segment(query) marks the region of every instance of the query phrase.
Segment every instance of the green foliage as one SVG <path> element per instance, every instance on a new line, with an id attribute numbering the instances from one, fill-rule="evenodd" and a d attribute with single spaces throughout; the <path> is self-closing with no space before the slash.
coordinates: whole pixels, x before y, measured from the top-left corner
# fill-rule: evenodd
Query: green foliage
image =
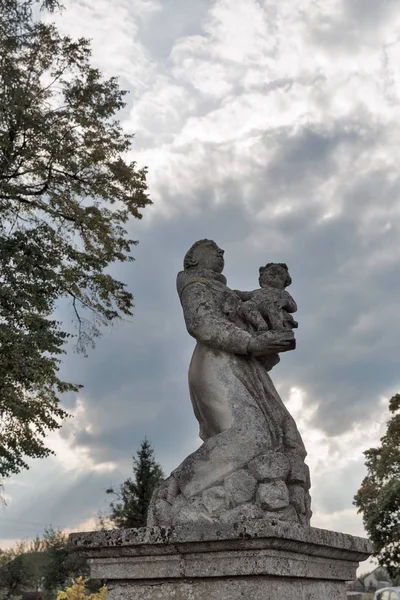
<path id="1" fill-rule="evenodd" d="M 89 575 L 89 571 L 86 558 L 70 551 L 67 544 L 68 538 L 64 532 L 50 528 L 46 529 L 42 538 L 37 538 L 30 543 L 22 542 L 0 554 L 0 565 L 0 587 L 8 600 L 11 596 L 20 595 L 27 589 L 31 591 L 42 589 L 46 600 L 55 600 L 59 590 L 67 585 L 72 583 L 76 577 Z M 88 587 L 93 587 L 93 591 L 98 591 L 99 586 L 97 582 L 89 579 Z"/>
<path id="2" fill-rule="evenodd" d="M 7 563 L 0 571 L 0 587 L 7 590 L 7 595 L 20 595 L 25 587 L 29 587 L 32 590 L 38 590 L 42 584 L 42 573 L 45 560 L 45 556 L 40 552 L 27 552 L 18 556 L 13 560 Z"/>
<path id="3" fill-rule="evenodd" d="M 49 599 L 55 597 L 57 591 L 78 576 L 89 576 L 89 570 L 86 558 L 70 551 L 67 544 L 68 539 L 66 534 L 60 531 L 50 528 L 45 531 L 43 538 L 44 552 L 46 559 L 42 572 L 43 576 L 43 588 L 45 591 L 45 597 Z"/>
<path id="4" fill-rule="evenodd" d="M 112 488 L 105 491 L 116 496 L 117 500 L 110 503 L 110 512 L 108 516 L 110 523 L 119 528 L 133 528 L 142 527 L 146 525 L 147 514 L 150 501 L 154 490 L 164 477 L 161 467 L 154 459 L 154 451 L 146 438 L 141 444 L 140 448 L 137 452 L 137 458 L 133 457 L 133 465 L 134 481 L 130 477 L 121 484 L 117 492 Z M 100 520 L 104 525 L 104 517 Z"/>
<path id="5" fill-rule="evenodd" d="M 20 595 L 9 595 L 6 588 L 0 588 L 0 600 L 22 600 L 22 596 Z"/>
<path id="6" fill-rule="evenodd" d="M 82 577 L 78 577 L 75 581 L 71 586 L 67 587 L 65 591 L 60 591 L 57 596 L 57 600 L 106 600 L 107 589 L 104 584 L 97 592 L 91 593 L 87 586 L 88 580 Z"/>
<path id="7" fill-rule="evenodd" d="M 147 193 L 146 169 L 137 169 L 135 162 L 127 162 L 125 157 L 132 144 L 132 136 L 124 134 L 115 114 L 124 106 L 125 91 L 120 90 L 115 77 L 105 81 L 98 69 L 92 68 L 90 42 L 83 38 L 76 40 L 59 34 L 54 25 L 34 20 L 32 14 L 33 0 L 0 0 L 0 350 L 0 476 L 6 477 L 27 467 L 26 459 L 46 456 L 51 452 L 45 445 L 45 432 L 58 428 L 66 414 L 59 405 L 60 393 L 77 390 L 79 386 L 58 379 L 60 359 L 69 337 L 75 337 L 77 350 L 84 352 L 100 333 L 101 327 L 132 313 L 133 297 L 123 282 L 114 279 L 107 270 L 114 262 L 132 261 L 131 250 L 136 241 L 129 239 L 125 226 L 130 217 L 141 218 L 141 210 L 150 203 Z M 74 313 L 76 333 L 66 330 L 65 325 L 51 318 L 59 299 L 69 299 Z M 52 10 L 58 7 L 58 0 L 44 0 L 43 7 Z"/>
<path id="8" fill-rule="evenodd" d="M 16 543 L 11 547 L 4 550 L 0 548 L 0 567 L 5 565 L 19 556 L 25 553 L 32 553 L 39 552 L 43 550 L 43 540 L 37 536 L 36 538 L 30 541 L 22 540 Z"/>
<path id="9" fill-rule="evenodd" d="M 400 394 L 396 394 L 389 402 L 389 410 L 393 415 L 387 424 L 386 434 L 381 439 L 381 445 L 376 448 L 371 448 L 364 452 L 366 459 L 367 473 L 354 499 L 355 504 L 363 515 L 363 521 L 366 529 L 375 546 L 375 553 L 380 565 L 386 568 L 392 579 L 399 577 L 400 573 Z"/>

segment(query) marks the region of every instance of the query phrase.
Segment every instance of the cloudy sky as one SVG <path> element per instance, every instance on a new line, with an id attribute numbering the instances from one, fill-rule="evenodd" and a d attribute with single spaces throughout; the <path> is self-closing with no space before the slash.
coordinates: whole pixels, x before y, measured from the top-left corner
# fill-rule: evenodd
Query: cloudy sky
<path id="1" fill-rule="evenodd" d="M 141 243 L 133 250 L 137 262 L 116 271 L 135 295 L 135 319 L 106 331 L 88 358 L 70 354 L 63 365 L 63 376 L 85 385 L 81 394 L 64 399 L 74 417 L 50 441 L 58 456 L 32 463 L 30 470 L 6 482 L 7 506 L 0 510 L 1 545 L 38 534 L 49 524 L 75 530 L 92 528 L 95 515 L 107 505 L 106 488 L 121 483 L 131 472 L 131 456 L 147 434 L 166 473 L 200 444 L 187 388 L 187 370 L 194 342 L 185 329 L 174 282 L 185 252 L 197 238 L 213 238 L 226 252 L 226 273 L 230 287 L 244 289 L 257 288 L 258 267 L 270 261 L 287 261 L 294 281 L 290 291 L 299 304 L 297 351 L 286 354 L 271 375 L 304 435 L 312 475 L 313 525 L 363 536 L 362 521 L 351 501 L 365 474 L 362 451 L 377 443 L 385 428 L 388 398 L 400 389 L 398 362 L 400 331 L 398 314 L 399 274 L 400 13 L 397 0 L 239 0 L 65 0 L 66 12 L 55 20 L 63 33 L 93 38 L 93 61 L 107 76 L 118 75 L 123 88 L 129 89 L 128 103 L 120 116 L 126 131 L 136 133 L 133 155 L 140 166 L 148 165 L 150 191 L 154 205 L 146 210 L 142 221 L 132 222 L 130 232 Z"/>

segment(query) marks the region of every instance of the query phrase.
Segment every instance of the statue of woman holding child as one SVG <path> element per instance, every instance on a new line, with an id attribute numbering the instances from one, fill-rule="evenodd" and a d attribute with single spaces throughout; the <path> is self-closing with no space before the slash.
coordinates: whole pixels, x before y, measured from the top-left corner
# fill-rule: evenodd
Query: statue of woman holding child
<path id="1" fill-rule="evenodd" d="M 224 252 L 212 240 L 200 240 L 191 247 L 184 258 L 184 270 L 178 274 L 177 287 L 188 332 L 197 340 L 189 370 L 189 389 L 195 415 L 199 423 L 202 445 L 182 462 L 155 492 L 149 510 L 148 525 L 177 525 L 189 522 L 232 522 L 258 518 L 295 522 L 308 526 L 310 517 L 309 474 L 304 461 L 306 451 L 295 423 L 276 391 L 268 372 L 279 360 L 279 353 L 295 348 L 293 328 L 297 326 L 291 315 L 297 308 L 293 299 L 284 288 L 291 282 L 286 265 L 271 263 L 260 269 L 260 289 L 253 292 L 242 292 L 230 289 L 222 272 L 224 267 Z"/>

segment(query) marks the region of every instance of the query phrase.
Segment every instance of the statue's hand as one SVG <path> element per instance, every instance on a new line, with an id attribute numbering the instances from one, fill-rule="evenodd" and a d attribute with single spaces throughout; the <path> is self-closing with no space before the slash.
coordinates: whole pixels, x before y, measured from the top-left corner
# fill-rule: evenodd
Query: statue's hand
<path id="1" fill-rule="evenodd" d="M 295 349 L 295 338 L 292 330 L 285 330 L 281 331 L 267 331 L 253 336 L 248 345 L 248 353 L 257 356 L 288 351 Z"/>

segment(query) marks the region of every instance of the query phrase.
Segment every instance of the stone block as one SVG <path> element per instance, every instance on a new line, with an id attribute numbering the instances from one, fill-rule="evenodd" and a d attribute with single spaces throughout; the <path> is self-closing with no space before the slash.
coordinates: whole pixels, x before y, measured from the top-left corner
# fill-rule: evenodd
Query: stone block
<path id="1" fill-rule="evenodd" d="M 303 515 L 306 514 L 306 504 L 305 499 L 306 493 L 302 486 L 294 484 L 294 485 L 288 485 L 290 504 L 293 505 L 298 513 Z"/>
<path id="2" fill-rule="evenodd" d="M 346 600 L 346 594 L 341 583 L 335 582 L 305 581 L 287 581 L 261 576 L 246 579 L 234 577 L 230 578 L 217 579 L 170 581 L 165 580 L 156 585 L 145 582 L 138 582 L 133 589 L 131 583 L 120 582 L 108 587 L 107 600 Z"/>
<path id="3" fill-rule="evenodd" d="M 239 505 L 250 501 L 254 497 L 257 485 L 257 480 L 246 470 L 242 469 L 235 472 L 226 477 L 224 481 L 224 487 L 225 489 L 232 499 L 234 505 Z"/>
<path id="4" fill-rule="evenodd" d="M 262 482 L 287 479 L 286 478 L 289 472 L 290 466 L 288 458 L 283 453 L 277 452 L 269 452 L 258 456 L 249 463 L 248 468 L 250 472 L 257 480 Z"/>
<path id="5" fill-rule="evenodd" d="M 171 519 L 171 504 L 162 498 L 157 498 L 152 504 L 152 515 L 154 520 L 154 524 L 159 521 L 163 522 L 163 521 Z M 153 525 L 153 522 L 148 524 Z"/>
<path id="6" fill-rule="evenodd" d="M 91 578 L 106 580 L 108 600 L 248 600 L 346 600 L 346 581 L 354 579 L 359 561 L 367 558 L 372 551 L 372 544 L 366 540 L 339 533 L 281 523 L 273 526 L 261 518 L 241 523 L 212 525 L 206 524 L 166 528 L 159 527 L 71 534 L 70 547 L 89 558 Z"/>
<path id="7" fill-rule="evenodd" d="M 188 505 L 189 504 L 187 500 L 182 496 L 184 495 L 180 495 L 179 497 L 175 499 L 173 504 L 171 508 L 171 517 L 173 518 L 178 515 L 178 514 L 182 509 L 183 507 Z"/>
<path id="8" fill-rule="evenodd" d="M 202 503 L 209 513 L 212 515 L 218 516 L 219 514 L 227 508 L 229 508 L 229 499 L 226 490 L 221 486 L 215 486 L 204 491 L 202 495 Z"/>
<path id="9" fill-rule="evenodd" d="M 263 511 L 265 520 L 272 524 L 276 524 L 281 522 L 292 523 L 298 523 L 300 522 L 298 514 L 294 506 L 290 505 L 282 509 L 273 511 Z"/>
<path id="10" fill-rule="evenodd" d="M 299 456 L 295 455 L 288 455 L 290 466 L 289 474 L 287 479 L 288 483 L 294 484 L 295 483 L 300 484 L 306 489 L 310 489 L 310 475 L 308 467 Z"/>
<path id="11" fill-rule="evenodd" d="M 277 481 L 269 483 L 263 483 L 259 485 L 257 492 L 257 504 L 263 509 L 272 511 L 281 509 L 289 505 L 289 493 L 287 487 L 283 481 Z"/>
<path id="12" fill-rule="evenodd" d="M 188 501 L 178 510 L 173 518 L 172 522 L 174 526 L 178 526 L 182 524 L 212 523 L 213 521 L 212 517 L 208 514 L 200 499 L 194 499 Z"/>
<path id="13" fill-rule="evenodd" d="M 220 518 L 221 523 L 227 523 L 234 524 L 240 522 L 244 522 L 253 519 L 258 519 L 265 518 L 265 514 L 263 510 L 259 507 L 253 504 L 247 503 L 248 504 L 243 504 L 223 513 Z"/>

